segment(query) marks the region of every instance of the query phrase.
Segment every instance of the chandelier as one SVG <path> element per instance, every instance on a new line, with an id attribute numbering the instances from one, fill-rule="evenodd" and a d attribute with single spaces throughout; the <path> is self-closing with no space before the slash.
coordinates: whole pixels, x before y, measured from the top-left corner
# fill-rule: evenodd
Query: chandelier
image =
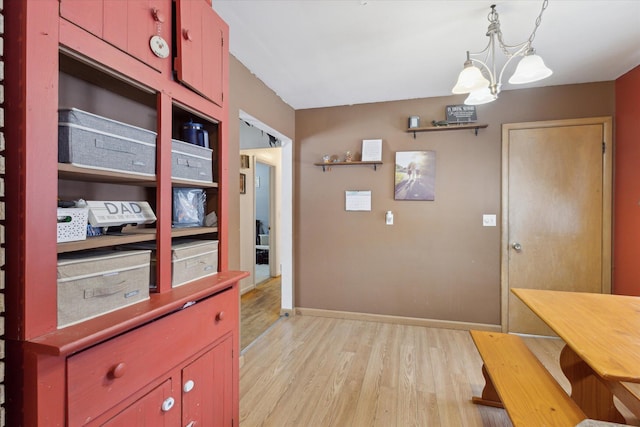
<path id="1" fill-rule="evenodd" d="M 499 16 L 496 10 L 496 5 L 491 5 L 491 10 L 487 18 L 490 23 L 486 34 L 489 39 L 487 46 L 481 51 L 475 53 L 467 51 L 467 58 L 464 64 L 464 68 L 460 73 L 456 84 L 452 91 L 455 94 L 470 93 L 463 103 L 470 105 L 478 105 L 488 103 L 497 99 L 501 89 L 503 73 L 515 57 L 522 57 L 515 70 L 508 82 L 512 84 L 525 84 L 541 80 L 551 75 L 553 71 L 546 67 L 541 57 L 536 54 L 532 44 L 543 14 L 548 5 L 548 0 L 544 0 L 541 11 L 536 20 L 533 31 L 527 40 L 515 45 L 508 45 L 504 43 L 500 25 Z M 496 64 L 496 52 L 498 47 L 507 58 L 499 73 Z"/>

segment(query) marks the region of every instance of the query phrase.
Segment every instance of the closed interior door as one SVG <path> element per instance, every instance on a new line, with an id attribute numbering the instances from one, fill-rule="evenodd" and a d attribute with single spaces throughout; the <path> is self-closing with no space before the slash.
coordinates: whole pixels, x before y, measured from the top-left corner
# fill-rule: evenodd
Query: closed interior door
<path id="1" fill-rule="evenodd" d="M 511 332 L 546 335 L 552 335 L 551 330 L 517 298 L 509 290 L 513 288 L 528 288 L 600 293 L 609 293 L 611 269 L 610 252 L 611 168 L 610 142 L 611 120 L 599 118 L 523 124 L 503 125 L 503 230 L 502 247 L 503 328 Z"/>

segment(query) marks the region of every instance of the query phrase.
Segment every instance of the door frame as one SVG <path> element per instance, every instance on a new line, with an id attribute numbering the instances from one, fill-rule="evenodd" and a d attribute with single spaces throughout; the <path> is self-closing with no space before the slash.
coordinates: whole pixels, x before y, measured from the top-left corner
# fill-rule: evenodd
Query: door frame
<path id="1" fill-rule="evenodd" d="M 257 163 L 260 163 L 268 167 L 269 175 L 269 187 L 268 191 L 269 207 L 269 224 L 267 224 L 270 236 L 269 241 L 269 271 L 270 277 L 274 277 L 278 275 L 275 261 L 279 259 L 278 249 L 276 244 L 277 240 L 271 238 L 275 236 L 279 236 L 279 231 L 277 218 L 276 182 L 276 165 L 259 154 L 255 154 L 254 170 L 257 171 Z M 254 223 L 256 218 L 257 202 L 255 201 L 256 197 L 256 191 L 255 189 L 256 181 L 254 178 Z M 254 276 L 256 267 L 255 256 L 254 258 Z M 254 241 L 257 241 L 257 236 L 254 236 Z"/>
<path id="2" fill-rule="evenodd" d="M 501 191 L 501 326 L 503 332 L 508 332 L 509 286 L 508 267 L 510 247 L 509 236 L 509 202 L 508 198 L 509 182 L 509 132 L 513 130 L 558 127 L 590 125 L 602 125 L 604 150 L 602 161 L 603 172 L 602 195 L 603 202 L 602 209 L 602 293 L 611 293 L 612 287 L 612 219 L 613 167 L 614 146 L 612 128 L 612 117 L 594 117 L 592 118 L 570 119 L 533 122 L 512 123 L 502 124 L 502 168 Z"/>
<path id="3" fill-rule="evenodd" d="M 294 288 L 293 229 L 293 193 L 294 189 L 293 176 L 293 153 L 294 143 L 293 139 L 285 135 L 244 111 L 239 109 L 239 119 L 245 121 L 253 126 L 278 138 L 282 142 L 280 182 L 275 185 L 280 186 L 280 202 L 279 210 L 280 218 L 279 241 L 277 242 L 280 265 L 281 283 L 281 314 L 294 314 Z"/>

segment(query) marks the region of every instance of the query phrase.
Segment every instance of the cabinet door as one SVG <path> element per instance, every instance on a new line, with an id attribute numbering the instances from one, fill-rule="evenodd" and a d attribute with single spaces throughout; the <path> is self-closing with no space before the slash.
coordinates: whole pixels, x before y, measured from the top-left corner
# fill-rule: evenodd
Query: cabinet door
<path id="1" fill-rule="evenodd" d="M 199 358 L 185 367 L 182 371 L 182 412 L 183 426 L 193 426 L 232 427 L 233 368 L 232 357 L 233 342 L 232 335 L 228 336 Z"/>
<path id="2" fill-rule="evenodd" d="M 150 66 L 160 71 L 168 67 L 162 67 L 166 62 L 171 60 L 171 0 L 60 0 L 60 16 L 95 35 Z M 158 35 L 163 38 L 169 57 L 161 58 L 155 55 L 151 49 L 150 44 L 151 37 Z"/>
<path id="3" fill-rule="evenodd" d="M 102 38 L 103 31 L 104 11 L 104 0 L 94 0 L 90 1 L 84 0 L 60 0 L 60 16 L 97 36 Z"/>
<path id="4" fill-rule="evenodd" d="M 171 39 L 171 5 L 170 0 L 104 0 L 104 22 L 103 39 L 134 57 L 158 70 L 162 70 L 165 61 L 170 61 Z M 161 58 L 155 55 L 150 47 L 150 39 L 156 35 L 161 36 L 165 43 L 169 57 Z"/>
<path id="5" fill-rule="evenodd" d="M 225 36 L 228 31 L 226 24 L 222 21 L 205 0 L 178 0 L 176 22 L 177 57 L 175 61 L 175 66 L 178 78 L 181 82 L 219 105 L 223 103 L 223 71 L 227 64 L 226 57 L 224 51 Z"/>
<path id="6" fill-rule="evenodd" d="M 178 397 L 173 394 L 171 378 L 170 378 L 114 417 L 102 425 L 108 427 L 121 427 L 142 426 L 167 427 L 179 425 L 180 417 L 180 411 Z"/>

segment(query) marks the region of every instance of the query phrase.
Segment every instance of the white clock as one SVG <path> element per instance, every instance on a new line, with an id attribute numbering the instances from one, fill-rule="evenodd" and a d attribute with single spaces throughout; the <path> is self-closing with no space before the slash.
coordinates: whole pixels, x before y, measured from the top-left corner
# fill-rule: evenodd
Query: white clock
<path id="1" fill-rule="evenodd" d="M 170 52 L 169 51 L 169 45 L 160 35 L 156 35 L 151 37 L 149 42 L 152 52 L 158 57 L 163 59 L 168 57 Z"/>

